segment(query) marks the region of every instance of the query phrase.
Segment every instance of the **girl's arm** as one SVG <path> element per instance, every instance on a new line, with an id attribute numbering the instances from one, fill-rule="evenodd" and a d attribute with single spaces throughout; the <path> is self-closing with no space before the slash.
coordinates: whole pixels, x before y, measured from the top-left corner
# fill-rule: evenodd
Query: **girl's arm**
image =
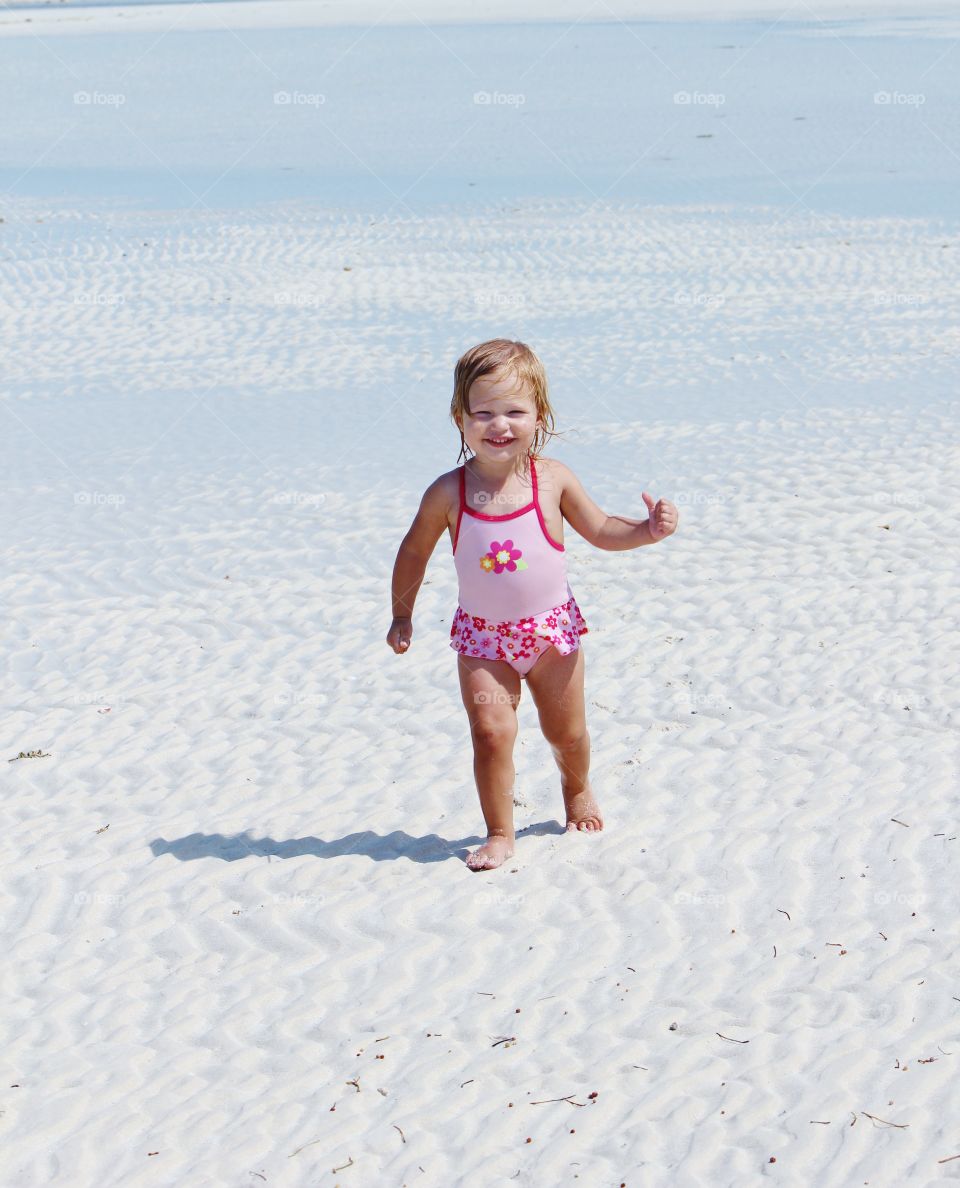
<path id="1" fill-rule="evenodd" d="M 553 460 L 560 485 L 560 512 L 579 535 L 596 547 L 609 551 L 619 551 L 632 549 L 657 542 L 675 531 L 678 523 L 677 508 L 667 500 L 661 499 L 655 503 L 646 491 L 641 493 L 649 513 L 648 520 L 637 520 L 617 515 L 609 516 L 594 503 L 575 474 L 566 465 Z"/>
<path id="2" fill-rule="evenodd" d="M 412 613 L 418 591 L 425 575 L 427 565 L 439 538 L 447 528 L 450 491 L 448 476 L 441 476 L 425 492 L 413 522 L 398 550 L 392 577 L 392 609 L 393 619 L 386 641 L 398 655 L 408 650 L 412 636 Z"/>

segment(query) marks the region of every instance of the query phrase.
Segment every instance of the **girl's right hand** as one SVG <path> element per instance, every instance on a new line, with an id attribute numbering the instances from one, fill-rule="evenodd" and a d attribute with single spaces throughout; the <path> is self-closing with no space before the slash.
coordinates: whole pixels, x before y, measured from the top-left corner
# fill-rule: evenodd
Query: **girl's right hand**
<path id="1" fill-rule="evenodd" d="M 408 617 L 395 617 L 392 622 L 391 627 L 386 638 L 387 644 L 393 649 L 396 654 L 404 654 L 409 648 L 412 636 L 412 619 Z"/>

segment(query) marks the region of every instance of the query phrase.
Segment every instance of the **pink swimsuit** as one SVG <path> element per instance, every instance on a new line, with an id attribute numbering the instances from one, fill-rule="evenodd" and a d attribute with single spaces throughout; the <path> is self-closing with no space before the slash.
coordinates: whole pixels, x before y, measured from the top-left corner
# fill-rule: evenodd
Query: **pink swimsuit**
<path id="1" fill-rule="evenodd" d="M 553 645 L 563 656 L 579 649 L 579 636 L 588 631 L 567 580 L 564 547 L 549 536 L 539 502 L 536 469 L 531 457 L 532 502 L 520 510 L 502 515 L 490 515 L 467 508 L 465 494 L 465 469 L 460 467 L 460 503 L 453 548 L 459 583 L 459 603 L 450 632 L 450 646 L 468 656 L 506 660 L 523 678 L 545 650 Z"/>

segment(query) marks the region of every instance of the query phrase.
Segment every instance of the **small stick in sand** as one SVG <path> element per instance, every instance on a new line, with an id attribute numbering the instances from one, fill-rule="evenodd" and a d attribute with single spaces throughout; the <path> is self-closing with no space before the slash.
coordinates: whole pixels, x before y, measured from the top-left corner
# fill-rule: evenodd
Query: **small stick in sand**
<path id="1" fill-rule="evenodd" d="M 298 1148 L 287 1157 L 292 1157 L 294 1156 L 307 1147 L 313 1145 L 323 1140 L 319 1138 L 316 1140 L 312 1140 Z"/>
<path id="2" fill-rule="evenodd" d="M 333 1173 L 335 1173 L 348 1167 L 353 1165 L 352 1157 L 349 1157 L 347 1163 L 338 1167 L 331 1169 Z"/>
<path id="3" fill-rule="evenodd" d="M 898 1124 L 887 1121 L 874 1116 L 862 1110 L 861 1113 L 875 1121 L 891 1127 L 904 1129 L 909 1127 L 909 1124 Z"/>
<path id="4" fill-rule="evenodd" d="M 405 1145 L 406 1142 L 405 1137 L 401 1128 L 395 1124 L 392 1124 L 395 1129 L 397 1129 L 401 1136 L 402 1140 Z"/>
<path id="5" fill-rule="evenodd" d="M 539 1104 L 544 1104 L 561 1101 L 566 1101 L 571 1105 L 583 1108 L 586 1103 L 580 1103 L 573 1100 L 573 1096 L 572 1092 L 570 1095 L 554 1099 L 544 1099 L 528 1103 L 532 1105 Z"/>
<path id="6" fill-rule="evenodd" d="M 734 1039 L 721 1034 L 720 1032 L 715 1033 L 720 1037 L 731 1042 L 737 1042 L 735 1043 L 745 1044 L 751 1042 L 748 1040 L 742 1040 Z"/>
<path id="7" fill-rule="evenodd" d="M 951 1161 L 955 1159 L 960 1159 L 960 1154 L 958 1154 L 953 1156 L 938 1160 L 938 1163 L 941 1164 Z"/>
<path id="8" fill-rule="evenodd" d="M 911 827 L 907 824 L 895 818 L 891 818 L 890 820 L 895 823 L 897 823 L 905 827 Z"/>
<path id="9" fill-rule="evenodd" d="M 787 916 L 788 920 L 791 920 L 790 914 L 786 911 L 783 909 L 775 909 L 779 912 Z"/>

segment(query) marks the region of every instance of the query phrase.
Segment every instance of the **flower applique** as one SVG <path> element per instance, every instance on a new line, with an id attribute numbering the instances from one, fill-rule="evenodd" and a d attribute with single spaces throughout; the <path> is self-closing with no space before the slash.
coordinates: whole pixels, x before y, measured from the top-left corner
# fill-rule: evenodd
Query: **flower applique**
<path id="1" fill-rule="evenodd" d="M 522 551 L 513 547 L 513 542 L 510 538 L 502 542 L 492 541 L 490 545 L 490 552 L 480 558 L 480 566 L 484 571 L 499 574 L 505 570 L 509 572 L 521 571 L 527 569 L 527 564 L 522 558 Z"/>

